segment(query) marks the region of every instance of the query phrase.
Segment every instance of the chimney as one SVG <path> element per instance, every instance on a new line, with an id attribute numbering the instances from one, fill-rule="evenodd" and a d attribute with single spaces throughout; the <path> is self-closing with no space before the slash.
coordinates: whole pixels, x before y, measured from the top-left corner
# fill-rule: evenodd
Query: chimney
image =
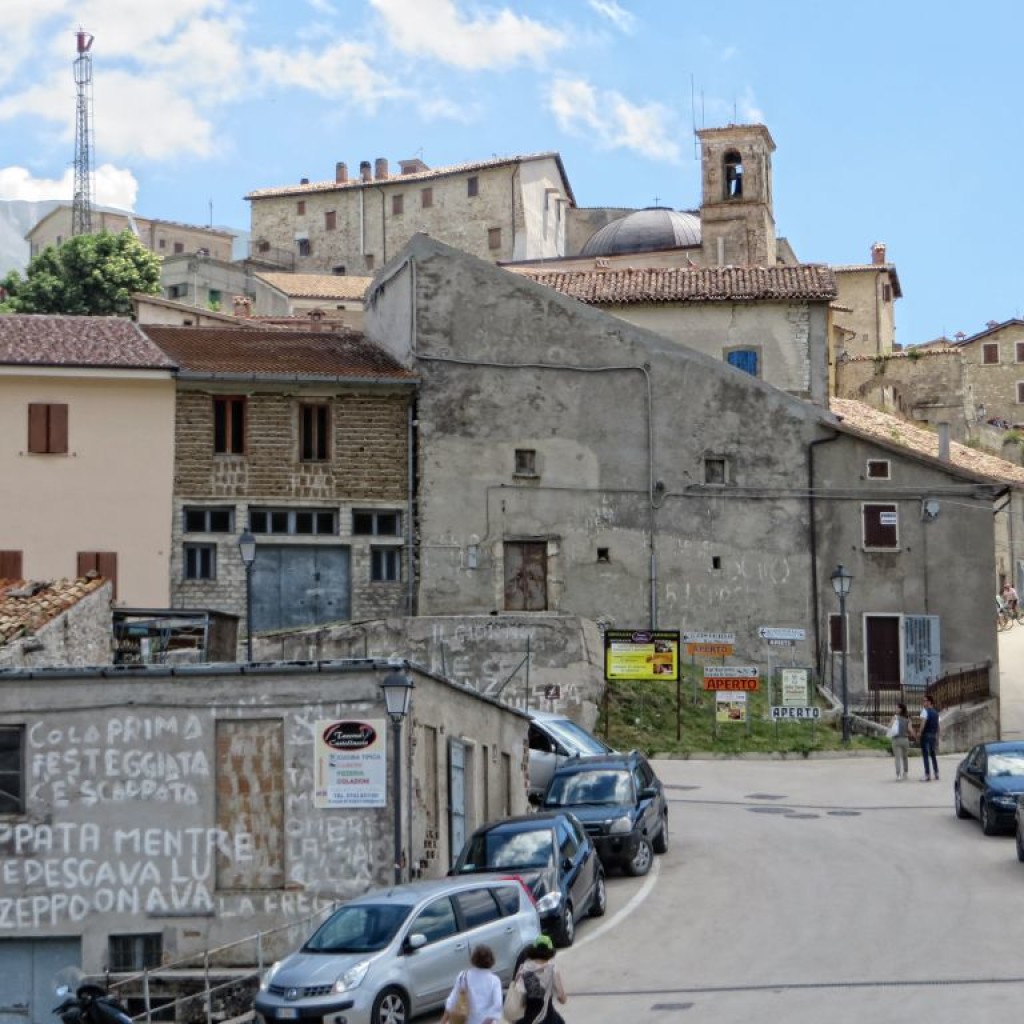
<path id="1" fill-rule="evenodd" d="M 880 242 L 877 242 L 872 245 L 871 251 L 872 265 L 884 265 L 886 262 L 886 245 Z"/>
<path id="2" fill-rule="evenodd" d="M 947 422 L 939 422 L 936 424 L 938 433 L 938 458 L 943 461 L 950 462 L 950 424 Z"/>
<path id="3" fill-rule="evenodd" d="M 388 160 L 385 158 L 376 158 L 374 174 L 376 180 L 383 180 L 387 179 L 389 175 L 388 170 Z"/>
<path id="4" fill-rule="evenodd" d="M 347 172 L 347 166 L 345 162 L 339 162 L 336 163 L 335 179 L 336 183 L 343 184 L 347 183 L 348 179 Z"/>
<path id="5" fill-rule="evenodd" d="M 371 181 L 371 165 L 369 161 L 361 161 L 360 166 L 360 178 L 362 182 L 367 182 Z"/>
<path id="6" fill-rule="evenodd" d="M 991 330 L 999 326 L 998 322 L 994 320 L 990 320 L 986 322 L 986 328 Z"/>
<path id="7" fill-rule="evenodd" d="M 241 296 L 237 295 L 233 297 L 233 311 L 235 316 L 241 318 L 247 318 L 251 317 L 251 300 L 246 296 Z"/>

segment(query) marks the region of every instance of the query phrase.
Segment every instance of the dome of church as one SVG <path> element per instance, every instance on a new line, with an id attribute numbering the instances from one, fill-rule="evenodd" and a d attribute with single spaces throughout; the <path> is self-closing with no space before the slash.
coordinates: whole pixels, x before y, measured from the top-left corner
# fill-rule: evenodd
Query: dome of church
<path id="1" fill-rule="evenodd" d="M 668 208 L 654 207 L 635 211 L 604 226 L 589 238 L 580 251 L 581 256 L 592 257 L 611 256 L 654 251 L 689 246 L 699 246 L 701 242 L 701 226 L 699 216 L 693 213 L 676 211 Z"/>

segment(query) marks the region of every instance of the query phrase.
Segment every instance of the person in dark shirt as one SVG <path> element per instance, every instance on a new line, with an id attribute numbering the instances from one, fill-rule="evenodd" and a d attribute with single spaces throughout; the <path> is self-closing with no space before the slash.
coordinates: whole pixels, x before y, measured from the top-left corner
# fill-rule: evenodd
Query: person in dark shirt
<path id="1" fill-rule="evenodd" d="M 939 736 L 939 713 L 931 696 L 926 695 L 923 700 L 918 731 L 924 772 L 921 781 L 939 780 L 939 770 L 936 756 Z"/>

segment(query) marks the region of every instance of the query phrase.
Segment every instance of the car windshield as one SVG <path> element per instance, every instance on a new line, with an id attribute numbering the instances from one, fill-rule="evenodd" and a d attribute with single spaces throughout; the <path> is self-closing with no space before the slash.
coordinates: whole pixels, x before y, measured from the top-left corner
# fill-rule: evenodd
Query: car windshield
<path id="1" fill-rule="evenodd" d="M 556 720 L 546 720 L 542 723 L 545 729 L 557 737 L 562 744 L 571 751 L 586 755 L 609 753 L 610 749 L 607 745 L 589 733 L 570 719 L 558 719 Z"/>
<path id="2" fill-rule="evenodd" d="M 622 805 L 634 802 L 631 776 L 628 771 L 612 769 L 597 769 L 573 772 L 556 773 L 545 796 L 545 806 L 595 805 Z"/>
<path id="3" fill-rule="evenodd" d="M 358 953 L 375 951 L 385 948 L 394 938 L 400 927 L 408 917 L 412 907 L 400 904 L 358 904 L 343 906 L 319 928 L 302 948 L 307 952 L 332 953 Z"/>
<path id="4" fill-rule="evenodd" d="M 515 832 L 503 831 L 494 831 L 474 836 L 460 870 L 464 872 L 545 868 L 554 862 L 554 841 L 552 831 L 545 827 Z"/>
<path id="5" fill-rule="evenodd" d="M 988 762 L 988 775 L 993 776 L 1024 776 L 1024 751 L 1010 751 L 990 754 Z"/>

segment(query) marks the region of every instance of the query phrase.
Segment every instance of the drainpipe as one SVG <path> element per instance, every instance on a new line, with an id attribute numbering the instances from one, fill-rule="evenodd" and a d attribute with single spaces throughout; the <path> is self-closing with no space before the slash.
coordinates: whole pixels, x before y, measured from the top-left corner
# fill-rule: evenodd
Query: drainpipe
<path id="1" fill-rule="evenodd" d="M 413 547 L 416 535 L 414 524 L 415 490 L 414 454 L 415 450 L 415 432 L 417 423 L 415 398 L 413 398 L 407 408 L 407 486 L 406 541 L 407 576 L 407 615 L 411 617 L 415 614 L 415 586 L 414 575 L 415 561 Z"/>
<path id="2" fill-rule="evenodd" d="M 520 165 L 514 164 L 510 181 L 511 192 L 510 213 L 511 239 L 511 251 L 510 258 L 514 261 L 516 258 L 515 246 L 516 240 L 516 216 L 515 212 L 516 188 L 516 179 L 520 171 Z M 528 253 L 524 253 L 523 258 L 527 258 Z"/>
<path id="3" fill-rule="evenodd" d="M 833 436 L 815 439 L 808 444 L 807 458 L 808 480 L 808 496 L 811 586 L 815 637 L 815 664 L 820 668 L 822 664 L 822 645 L 819 609 L 818 575 L 815 484 L 815 448 L 819 445 L 835 442 L 839 439 L 840 435 L 837 431 Z M 843 625 L 847 648 L 849 638 L 845 634 L 845 624 Z"/>

